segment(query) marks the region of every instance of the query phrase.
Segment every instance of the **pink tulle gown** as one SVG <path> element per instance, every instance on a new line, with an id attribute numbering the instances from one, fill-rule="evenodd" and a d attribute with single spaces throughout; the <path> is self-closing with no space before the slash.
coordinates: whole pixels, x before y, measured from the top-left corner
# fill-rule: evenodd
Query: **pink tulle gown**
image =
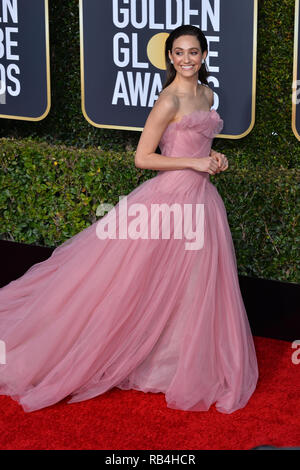
<path id="1" fill-rule="evenodd" d="M 258 368 L 255 347 L 239 286 L 235 253 L 224 204 L 215 186 L 210 182 L 208 173 L 185 169 L 160 172 L 127 195 L 127 211 L 121 213 L 120 206 L 124 199 L 100 219 L 56 248 L 48 259 L 34 265 L 22 276 L 0 289 L 0 338 L 6 344 L 6 364 L 0 364 L 0 394 L 9 395 L 28 412 L 52 405 L 68 396 L 68 403 L 83 401 L 104 393 L 113 387 L 165 394 L 166 407 L 191 411 L 207 411 L 213 403 L 219 412 L 231 413 L 245 406 L 256 388 L 258 377 Z M 167 127 L 160 142 L 161 154 L 176 158 L 181 156 L 199 158 L 209 155 L 213 139 L 222 129 L 223 121 L 215 110 L 192 112 Z M 162 237 L 162 226 L 166 216 L 159 215 L 159 237 L 151 237 L 150 221 L 158 210 L 156 204 L 176 205 L 183 210 L 185 203 L 195 208 L 197 204 L 204 209 L 196 227 L 195 218 L 185 218 L 183 223 L 193 225 L 195 233 L 203 235 L 203 246 L 197 249 L 186 249 L 187 237 L 175 237 L 179 218 L 170 227 L 169 235 Z M 138 219 L 144 238 L 120 236 L 118 230 Z M 116 221 L 116 239 L 99 237 L 99 223 Z M 140 204 L 144 209 L 137 213 L 133 204 Z"/>

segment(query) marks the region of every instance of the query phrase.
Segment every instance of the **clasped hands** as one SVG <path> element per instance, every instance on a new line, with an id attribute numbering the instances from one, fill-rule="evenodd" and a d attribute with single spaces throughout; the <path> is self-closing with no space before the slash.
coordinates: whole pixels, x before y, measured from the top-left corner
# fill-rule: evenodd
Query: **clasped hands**
<path id="1" fill-rule="evenodd" d="M 212 175 L 219 173 L 227 169 L 228 167 L 228 161 L 224 154 L 215 151 L 211 148 L 209 156 L 205 157 L 197 158 L 193 158 L 190 160 L 191 168 L 197 171 L 202 172 L 206 172 Z"/>
<path id="2" fill-rule="evenodd" d="M 209 156 L 214 158 L 213 159 L 218 163 L 218 165 L 214 170 L 214 174 L 219 173 L 222 171 L 225 171 L 228 167 L 228 161 L 225 155 L 216 151 L 212 149 L 211 148 Z"/>

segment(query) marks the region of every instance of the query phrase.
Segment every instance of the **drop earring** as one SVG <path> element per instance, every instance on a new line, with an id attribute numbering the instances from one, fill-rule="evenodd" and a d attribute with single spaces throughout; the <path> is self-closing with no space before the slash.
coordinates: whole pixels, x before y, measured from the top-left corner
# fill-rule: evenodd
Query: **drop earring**
<path id="1" fill-rule="evenodd" d="M 173 60 L 170 61 L 172 65 L 174 64 Z"/>

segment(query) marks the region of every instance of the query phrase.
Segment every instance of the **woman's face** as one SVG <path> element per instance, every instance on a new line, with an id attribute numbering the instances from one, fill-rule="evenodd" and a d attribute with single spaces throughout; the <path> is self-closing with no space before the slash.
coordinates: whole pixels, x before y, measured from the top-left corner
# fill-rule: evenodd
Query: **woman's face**
<path id="1" fill-rule="evenodd" d="M 169 51 L 169 56 L 170 60 L 173 60 L 173 65 L 177 73 L 178 74 L 186 78 L 196 75 L 198 76 L 198 71 L 200 70 L 202 63 L 202 59 L 206 59 L 207 51 L 202 55 L 200 44 L 196 36 L 188 35 L 184 35 L 174 40 L 173 44 L 172 51 Z"/>

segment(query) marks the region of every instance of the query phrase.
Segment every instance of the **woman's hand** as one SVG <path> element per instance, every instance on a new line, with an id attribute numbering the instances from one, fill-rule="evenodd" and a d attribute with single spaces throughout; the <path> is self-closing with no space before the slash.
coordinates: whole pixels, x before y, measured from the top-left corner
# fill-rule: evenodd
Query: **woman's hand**
<path id="1" fill-rule="evenodd" d="M 209 157 L 196 158 L 192 159 L 192 169 L 202 172 L 207 172 L 212 175 L 219 173 L 227 169 L 228 167 L 228 161 L 224 154 L 222 154 L 211 149 Z"/>
<path id="2" fill-rule="evenodd" d="M 211 149 L 210 154 L 211 157 L 215 159 L 218 163 L 218 168 L 216 172 L 217 173 L 224 171 L 228 168 L 228 161 L 224 154 L 214 151 L 216 150 Z"/>
<path id="3" fill-rule="evenodd" d="M 209 157 L 193 158 L 192 161 L 192 169 L 202 172 L 206 172 L 212 175 L 213 175 L 221 170 L 219 170 L 219 165 L 217 159 L 212 156 L 207 156 Z"/>

